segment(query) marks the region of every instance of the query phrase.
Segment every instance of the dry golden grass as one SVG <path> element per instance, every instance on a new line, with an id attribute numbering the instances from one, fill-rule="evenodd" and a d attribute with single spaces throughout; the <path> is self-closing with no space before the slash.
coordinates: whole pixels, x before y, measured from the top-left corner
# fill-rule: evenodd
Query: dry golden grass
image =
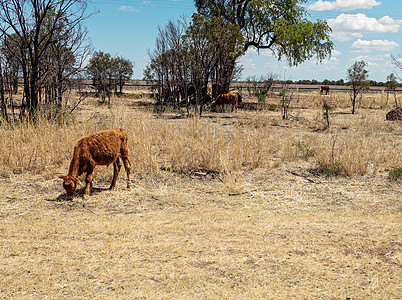
<path id="1" fill-rule="evenodd" d="M 325 130 L 321 119 L 320 98 L 315 95 L 300 95 L 288 121 L 281 120 L 279 111 L 250 111 L 241 109 L 236 113 L 206 113 L 204 118 L 178 118 L 173 112 L 158 117 L 146 105 L 150 100 L 133 97 L 114 99 L 112 107 L 98 105 L 96 99 L 91 99 L 79 108 L 75 125 L 53 125 L 43 121 L 38 126 L 24 125 L 0 128 L 0 259 L 0 297 L 7 299 L 287 299 L 397 299 L 402 297 L 401 240 L 402 182 L 388 180 L 387 175 L 390 168 L 402 165 L 401 142 L 402 124 L 385 122 L 386 109 L 376 100 L 376 109 L 359 108 L 356 115 L 347 114 L 349 107 L 339 107 L 330 115 L 331 127 Z M 80 136 L 99 130 L 117 126 L 126 128 L 129 133 L 130 158 L 133 165 L 133 189 L 125 189 L 123 172 L 114 191 L 107 190 L 112 176 L 112 168 L 96 167 L 93 194 L 86 200 L 79 195 L 72 201 L 64 201 L 61 181 L 54 176 L 58 173 L 66 173 L 74 144 Z M 320 176 L 310 170 L 332 162 L 340 163 L 346 176 L 332 177 Z M 267 99 L 271 106 L 278 104 L 276 99 Z"/>

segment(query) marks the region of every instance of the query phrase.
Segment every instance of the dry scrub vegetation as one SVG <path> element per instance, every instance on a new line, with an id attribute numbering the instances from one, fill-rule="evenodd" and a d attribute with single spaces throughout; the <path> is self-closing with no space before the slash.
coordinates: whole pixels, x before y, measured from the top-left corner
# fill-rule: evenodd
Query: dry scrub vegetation
<path id="1" fill-rule="evenodd" d="M 202 118 L 183 118 L 176 113 L 154 114 L 150 99 L 136 97 L 132 95 L 115 98 L 111 107 L 99 105 L 96 99 L 88 99 L 68 123 L 42 121 L 38 125 L 20 124 L 0 127 L 0 297 L 13 299 L 270 299 L 402 299 L 401 238 L 401 180 L 388 179 L 390 169 L 402 166 L 402 122 L 386 122 L 385 115 L 392 103 L 387 104 L 385 94 L 369 94 L 364 96 L 355 116 L 350 114 L 348 95 L 339 93 L 321 97 L 317 94 L 294 94 L 290 120 L 282 120 L 278 106 L 280 97 L 267 98 L 266 109 L 259 110 L 255 99 L 247 97 L 237 113 L 205 113 Z M 67 172 L 75 140 L 86 134 L 111 127 L 123 127 L 128 131 L 134 188 L 126 190 L 123 171 L 115 190 L 107 191 L 114 168 L 96 167 L 92 196 L 85 200 L 80 195 L 72 201 L 65 201 L 61 182 L 54 174 Z M 322 117 L 322 98 L 337 107 L 330 114 L 330 127 L 326 129 Z"/>

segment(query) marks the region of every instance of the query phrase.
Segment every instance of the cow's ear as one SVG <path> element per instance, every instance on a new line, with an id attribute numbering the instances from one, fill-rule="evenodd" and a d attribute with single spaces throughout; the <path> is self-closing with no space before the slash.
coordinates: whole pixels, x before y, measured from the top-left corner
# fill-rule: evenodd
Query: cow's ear
<path id="1" fill-rule="evenodd" d="M 65 175 L 57 174 L 56 176 L 62 179 L 66 178 L 65 177 Z"/>

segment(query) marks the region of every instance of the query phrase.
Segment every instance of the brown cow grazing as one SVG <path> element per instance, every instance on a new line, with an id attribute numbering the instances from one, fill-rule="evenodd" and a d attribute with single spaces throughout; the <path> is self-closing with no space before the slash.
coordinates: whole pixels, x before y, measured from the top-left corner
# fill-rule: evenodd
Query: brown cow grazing
<path id="1" fill-rule="evenodd" d="M 396 108 L 396 109 L 389 111 L 386 115 L 386 120 L 391 121 L 396 121 L 401 120 L 402 122 L 402 108 Z"/>
<path id="2" fill-rule="evenodd" d="M 231 104 L 232 106 L 232 111 L 233 113 L 235 106 L 237 111 L 238 103 L 241 99 L 241 95 L 237 92 L 229 92 L 231 93 L 223 94 L 219 95 L 212 103 L 211 105 L 211 109 L 214 109 L 217 105 L 221 105 L 222 107 L 222 112 L 224 112 L 224 105 L 227 104 Z"/>
<path id="3" fill-rule="evenodd" d="M 329 93 L 329 86 L 321 86 L 320 89 L 320 94 L 323 95 L 325 91 L 325 95 L 328 95 Z"/>
<path id="4" fill-rule="evenodd" d="M 113 177 L 110 188 L 112 190 L 115 186 L 116 182 L 121 166 L 120 157 L 123 161 L 127 176 L 127 188 L 130 188 L 130 171 L 131 165 L 128 156 L 127 133 L 124 129 L 116 128 L 115 129 L 105 130 L 80 138 L 76 143 L 74 148 L 73 157 L 70 164 L 68 175 L 59 175 L 57 176 L 63 179 L 63 186 L 67 193 L 67 198 L 72 199 L 74 195 L 77 185 L 82 183 L 77 178 L 86 171 L 86 183 L 84 193 L 84 197 L 90 194 L 90 186 L 92 185 L 93 171 L 96 165 L 105 165 L 107 166 L 113 163 L 114 169 Z"/>

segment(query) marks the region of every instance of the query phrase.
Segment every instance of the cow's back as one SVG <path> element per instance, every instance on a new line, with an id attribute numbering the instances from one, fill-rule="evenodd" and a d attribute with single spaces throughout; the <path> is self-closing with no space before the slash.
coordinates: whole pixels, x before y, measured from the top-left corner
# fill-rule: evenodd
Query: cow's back
<path id="1" fill-rule="evenodd" d="M 121 150 L 122 144 L 127 145 L 127 134 L 125 130 L 120 128 L 116 128 L 114 129 L 104 130 L 84 137 L 77 141 L 75 148 L 77 154 L 82 156 L 85 160 L 92 159 L 96 165 L 108 165 L 114 162 L 119 155 Z"/>

